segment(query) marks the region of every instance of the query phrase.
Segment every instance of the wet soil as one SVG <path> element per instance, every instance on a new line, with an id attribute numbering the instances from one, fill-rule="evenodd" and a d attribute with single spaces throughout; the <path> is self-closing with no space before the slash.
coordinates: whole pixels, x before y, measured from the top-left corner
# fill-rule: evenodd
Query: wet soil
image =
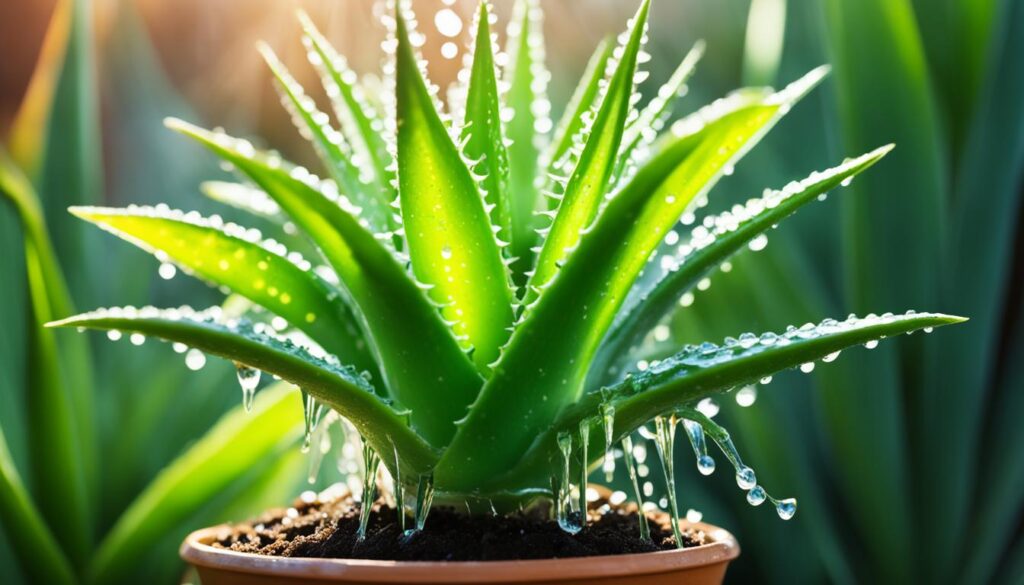
<path id="1" fill-rule="evenodd" d="M 252 521 L 234 525 L 220 537 L 215 546 L 242 552 L 285 557 L 338 558 L 414 561 L 471 561 L 545 559 L 651 552 L 676 548 L 669 515 L 662 513 L 647 514 L 652 542 L 640 541 L 635 505 L 613 506 L 602 500 L 592 503 L 587 525 L 579 534 L 569 535 L 547 516 L 546 509 L 536 508 L 508 515 L 468 515 L 447 507 L 435 507 L 429 514 L 424 530 L 405 535 L 400 528 L 395 509 L 379 501 L 374 504 L 366 538 L 357 539 L 359 505 L 347 496 L 326 503 L 313 499 L 297 500 L 290 509 L 271 511 Z M 696 529 L 684 531 L 684 547 L 696 546 L 705 543 L 705 535 Z M 412 525 L 412 518 L 407 518 L 407 527 Z"/>

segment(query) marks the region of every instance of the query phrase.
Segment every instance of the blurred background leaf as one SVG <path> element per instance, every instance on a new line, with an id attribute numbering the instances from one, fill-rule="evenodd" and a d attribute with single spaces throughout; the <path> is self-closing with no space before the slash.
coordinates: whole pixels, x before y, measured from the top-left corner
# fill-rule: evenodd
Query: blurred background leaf
<path id="1" fill-rule="evenodd" d="M 847 157 L 895 141 L 896 151 L 849 187 L 853 191 L 809 206 L 770 237 L 765 251 L 741 253 L 671 320 L 671 338 L 636 358 L 650 360 L 687 342 L 772 329 L 854 311 L 924 309 L 967 315 L 972 321 L 948 332 L 852 354 L 809 375 L 781 374 L 749 410 L 723 401 L 721 412 L 766 483 L 801 500 L 800 513 L 788 524 L 748 506 L 723 472 L 703 479 L 680 452 L 680 502 L 737 532 L 745 551 L 728 576 L 735 582 L 1019 582 L 1024 579 L 1022 394 L 1024 262 L 1021 203 L 1024 191 L 1024 0 L 656 0 L 652 9 L 650 80 L 643 85 L 649 96 L 697 40 L 707 41 L 707 51 L 677 111 L 680 116 L 744 83 L 782 85 L 822 62 L 834 65 L 832 79 L 795 109 L 713 193 L 710 208 L 719 211 Z M 302 85 L 316 87 L 316 72 L 305 64 L 294 8 L 303 7 L 360 74 L 379 70 L 379 41 L 374 0 L 177 0 L 41 0 L 0 4 L 0 134 L 23 170 L 33 178 L 72 296 L 83 310 L 102 298 L 137 304 L 219 304 L 221 294 L 184 277 L 160 282 L 154 259 L 68 217 L 64 210 L 71 203 L 159 203 L 234 217 L 235 211 L 199 196 L 198 182 L 226 177 L 199 150 L 186 147 L 160 125 L 167 114 L 221 126 L 281 150 L 288 158 L 319 169 L 314 151 L 297 138 L 253 45 L 268 40 Z M 105 455 L 92 469 L 99 481 L 93 546 L 158 473 L 240 401 L 230 364 L 209 363 L 201 375 L 191 374 L 168 348 L 151 342 L 139 347 L 58 331 L 59 344 L 92 341 L 96 445 Z M 31 491 L 25 396 L 28 322 L 24 254 L 0 254 L 0 369 L 0 421 L 13 461 Z M 551 96 L 556 120 L 595 46 L 633 13 L 636 3 L 617 0 L 542 0 Z M 293 497 L 299 486 L 272 477 L 302 480 L 304 458 L 286 449 L 267 469 L 234 485 L 187 520 L 193 526 L 247 514 L 260 505 Z M 461 60 L 440 57 L 444 37 L 431 26 L 442 0 L 413 0 L 424 24 L 431 75 L 443 87 L 456 77 Z M 178 578 L 177 538 L 171 530 L 144 563 L 169 584 Z M 11 207 L 0 205 L 0 241 L 9 251 L 22 250 L 22 227 Z M 4 582 L 17 583 L 10 545 L 0 530 L 0 563 Z M 456 0 L 450 7 L 469 24 L 476 3 Z M 506 23 L 513 2 L 495 0 L 495 12 Z M 454 39 L 462 53 L 468 30 Z"/>

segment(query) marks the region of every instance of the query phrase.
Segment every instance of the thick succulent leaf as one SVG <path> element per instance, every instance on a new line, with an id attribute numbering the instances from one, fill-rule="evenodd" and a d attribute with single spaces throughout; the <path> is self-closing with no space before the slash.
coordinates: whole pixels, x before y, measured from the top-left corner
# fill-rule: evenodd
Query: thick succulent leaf
<path id="1" fill-rule="evenodd" d="M 767 96 L 742 94 L 713 105 L 679 127 L 680 134 L 631 181 L 609 204 L 594 227 L 584 236 L 580 246 L 535 304 L 526 308 L 512 338 L 456 438 L 443 457 L 436 474 L 438 485 L 451 483 L 449 490 L 485 481 L 513 465 L 539 432 L 549 427 L 559 411 L 580 396 L 588 365 L 620 306 L 653 251 L 689 204 L 710 189 L 727 165 L 734 164 L 800 96 L 820 79 L 825 71 L 817 70 L 781 93 Z M 487 458 L 477 455 L 485 450 Z"/>
<path id="2" fill-rule="evenodd" d="M 252 412 L 247 413 L 239 406 L 227 414 L 201 438 L 161 472 L 127 508 L 101 543 L 88 572 L 90 580 L 95 583 L 113 583 L 124 580 L 146 554 L 169 532 L 191 517 L 209 501 L 240 481 L 253 468 L 270 459 L 280 456 L 280 450 L 291 447 L 295 449 L 303 428 L 303 414 L 293 388 L 283 383 L 260 391 Z"/>
<path id="3" fill-rule="evenodd" d="M 544 65 L 544 47 L 542 15 L 538 0 L 516 0 L 508 31 L 506 52 L 509 56 L 509 65 L 505 72 L 505 80 L 508 85 L 505 105 L 506 137 L 510 140 L 509 153 L 512 232 L 511 255 L 518 260 L 513 265 L 517 283 L 523 282 L 523 274 L 532 267 L 533 249 L 537 238 L 534 213 L 540 204 L 537 180 L 541 169 L 539 162 L 550 120 L 545 109 L 535 106 L 549 103 L 546 94 L 547 83 L 550 76 Z"/>
<path id="4" fill-rule="evenodd" d="M 90 502 L 94 477 L 89 474 L 96 461 L 93 422 L 93 409 L 87 348 L 80 342 L 70 341 L 62 346 L 54 334 L 42 326 L 48 321 L 72 310 L 64 279 L 49 239 L 38 199 L 28 180 L 0 150 L 0 195 L 13 204 L 23 227 L 28 310 L 25 402 L 28 418 L 28 443 L 35 496 L 42 505 L 40 510 L 47 522 L 65 527 L 56 536 L 73 563 L 82 562 L 87 554 L 92 521 Z"/>
<path id="5" fill-rule="evenodd" d="M 686 91 L 686 83 L 693 73 L 705 50 L 705 45 L 702 41 L 697 43 L 685 57 L 667 82 L 659 90 L 656 96 L 646 105 L 637 118 L 627 126 L 613 176 L 612 184 L 616 184 L 634 158 L 645 155 L 648 147 L 654 143 L 658 133 L 671 115 L 676 99 Z"/>
<path id="6" fill-rule="evenodd" d="M 740 250 L 752 240 L 775 226 L 803 206 L 845 183 L 877 162 L 893 148 L 890 144 L 821 172 L 816 172 L 799 182 L 791 183 L 781 190 L 767 190 L 764 195 L 717 217 L 709 229 L 706 221 L 695 230 L 688 243 L 684 244 L 672 257 L 672 268 L 647 291 L 623 309 L 612 330 L 606 339 L 594 364 L 595 369 L 599 372 L 618 361 L 629 358 L 631 351 L 656 324 L 672 310 L 680 296 L 732 255 Z"/>
<path id="7" fill-rule="evenodd" d="M 633 27 L 625 44 L 615 72 L 610 81 L 584 147 L 566 185 L 557 213 L 545 239 L 537 260 L 526 297 L 528 303 L 537 297 L 536 289 L 547 284 L 579 241 L 582 233 L 592 222 L 602 202 L 616 164 L 624 132 L 631 109 L 638 58 L 645 37 L 650 1 L 644 0 L 633 20 Z"/>
<path id="8" fill-rule="evenodd" d="M 200 186 L 201 192 L 210 199 L 275 223 L 284 223 L 285 219 L 281 211 L 280 206 L 263 191 L 251 185 L 241 183 L 225 181 L 205 181 Z"/>
<path id="9" fill-rule="evenodd" d="M 157 208 L 137 208 L 119 209 L 72 207 L 72 213 L 184 269 L 209 282 L 226 287 L 285 319 L 328 351 L 359 370 L 377 375 L 377 368 L 356 320 L 339 296 L 338 291 L 313 272 L 308 262 L 272 240 L 260 240 L 258 233 L 234 224 L 202 219 L 197 215 Z"/>
<path id="10" fill-rule="evenodd" d="M 374 231 L 380 233 L 389 231 L 395 227 L 389 196 L 374 189 L 371 183 L 374 174 L 365 172 L 369 167 L 365 165 L 361 168 L 353 158 L 349 146 L 340 132 L 331 126 L 328 116 L 317 108 L 316 103 L 293 77 L 267 44 L 260 44 L 259 49 L 276 79 L 283 103 L 291 114 L 296 125 L 302 133 L 310 139 L 329 174 L 335 181 L 340 191 L 361 209 L 361 217 L 367 220 Z"/>
<path id="11" fill-rule="evenodd" d="M 616 44 L 609 38 L 603 38 L 588 62 L 585 70 L 555 130 L 552 140 L 543 159 L 551 163 L 561 160 L 568 152 L 573 145 L 575 139 L 583 129 L 585 115 L 595 108 L 595 103 L 600 94 L 601 82 L 605 79 L 609 60 Z"/>
<path id="12" fill-rule="evenodd" d="M 654 418 L 710 396 L 744 386 L 781 371 L 802 366 L 805 371 L 817 361 L 830 362 L 837 358 L 840 351 L 859 345 L 874 347 L 879 341 L 896 335 L 963 322 L 963 318 L 939 314 L 910 312 L 904 315 L 869 316 L 862 318 L 852 316 L 844 321 L 827 320 L 817 325 L 809 324 L 799 328 L 793 327 L 783 333 L 745 334 L 720 346 L 708 343 L 688 347 L 674 356 L 653 364 L 646 371 L 634 374 L 618 384 L 588 393 L 578 402 L 565 410 L 548 430 L 539 436 L 520 464 L 506 476 L 495 479 L 495 486 L 510 482 L 514 485 L 527 477 L 534 478 L 548 468 L 558 451 L 556 436 L 561 431 L 578 431 L 580 423 L 590 420 L 591 444 L 603 442 L 604 432 L 601 423 L 601 404 L 610 403 L 615 407 L 614 436 L 616 441 Z M 595 461 L 602 453 L 594 453 Z"/>
<path id="13" fill-rule="evenodd" d="M 434 306 L 386 246 L 365 229 L 344 198 L 329 197 L 331 183 L 321 184 L 304 169 L 288 165 L 273 157 L 254 152 L 249 143 L 206 131 L 179 121 L 168 121 L 170 126 L 197 140 L 235 166 L 263 189 L 316 244 L 338 274 L 344 289 L 357 309 L 364 329 L 373 343 L 373 349 L 391 396 L 410 409 L 412 426 L 434 446 L 446 445 L 454 433 L 454 421 L 462 417 L 482 384 L 481 378 Z"/>
<path id="14" fill-rule="evenodd" d="M 407 426 L 405 415 L 374 394 L 373 388 L 362 375 L 350 366 L 341 366 L 333 356 L 318 357 L 309 350 L 290 341 L 270 334 L 267 328 L 252 325 L 246 322 L 221 322 L 218 308 L 197 312 L 187 308 L 165 310 L 146 307 L 104 309 L 53 322 L 51 326 L 87 328 L 137 333 L 185 345 L 279 377 L 299 387 L 350 420 L 367 442 L 380 452 L 390 452 L 396 448 L 411 473 L 421 473 L 429 469 L 436 458 L 434 450 Z"/>
<path id="15" fill-rule="evenodd" d="M 0 430 L 0 528 L 7 530 L 9 542 L 17 555 L 19 568 L 35 583 L 47 583 L 71 585 L 76 582 L 72 568 L 46 523 L 33 503 L 14 465 L 2 430 Z"/>
<path id="16" fill-rule="evenodd" d="M 355 72 L 350 69 L 344 57 L 339 54 L 319 31 L 305 12 L 299 11 L 298 16 L 304 31 L 303 42 L 308 52 L 308 59 L 320 72 L 324 88 L 332 102 L 335 113 L 341 124 L 342 131 L 353 151 L 354 160 L 369 162 L 373 171 L 373 181 L 379 193 L 389 201 L 393 201 L 396 194 L 392 182 L 394 178 L 393 160 L 388 151 L 384 122 L 366 97 Z"/>
<path id="17" fill-rule="evenodd" d="M 500 346 L 506 341 L 512 320 L 512 288 L 480 189 L 439 115 L 419 67 L 417 55 L 410 41 L 405 17 L 397 18 L 397 97 L 399 190 L 403 224 L 413 270 L 418 280 L 430 286 L 429 294 L 443 309 L 456 334 L 473 352 L 473 361 L 482 372 L 497 358 Z"/>
<path id="18" fill-rule="evenodd" d="M 491 213 L 493 224 L 500 227 L 499 237 L 506 242 L 511 242 L 511 196 L 509 190 L 509 169 L 508 154 L 500 115 L 501 109 L 491 30 L 489 23 L 490 10 L 488 2 L 481 2 L 478 10 L 472 64 L 466 99 L 464 127 L 466 136 L 463 152 L 472 160 L 479 160 L 472 170 L 484 176 L 480 183 L 489 206 L 493 206 Z"/>

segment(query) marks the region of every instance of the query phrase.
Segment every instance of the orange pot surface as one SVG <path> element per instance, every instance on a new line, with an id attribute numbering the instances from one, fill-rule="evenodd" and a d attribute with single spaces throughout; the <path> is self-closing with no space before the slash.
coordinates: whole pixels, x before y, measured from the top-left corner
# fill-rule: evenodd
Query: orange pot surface
<path id="1" fill-rule="evenodd" d="M 740 549 L 734 537 L 723 529 L 710 525 L 682 521 L 682 525 L 704 531 L 711 542 L 697 547 L 652 553 L 542 560 L 470 562 L 409 562 L 350 559 L 320 559 L 273 557 L 236 552 L 210 546 L 230 526 L 224 525 L 200 530 L 189 535 L 181 547 L 181 557 L 196 568 L 204 585 L 288 585 L 338 583 L 361 585 L 396 583 L 412 584 L 497 583 L 592 583 L 606 585 L 717 585 L 722 582 L 728 563 L 739 555 Z"/>

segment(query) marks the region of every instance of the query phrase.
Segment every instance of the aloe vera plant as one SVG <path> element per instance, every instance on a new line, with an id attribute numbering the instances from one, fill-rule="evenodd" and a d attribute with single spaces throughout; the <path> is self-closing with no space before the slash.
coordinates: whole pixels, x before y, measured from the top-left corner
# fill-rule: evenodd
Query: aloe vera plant
<path id="1" fill-rule="evenodd" d="M 671 459 L 676 424 L 682 424 L 704 474 L 715 470 L 706 437 L 720 447 L 752 505 L 770 501 L 784 520 L 796 512 L 796 500 L 769 496 L 708 407 L 709 400 L 786 370 L 832 361 L 846 348 L 961 321 L 958 317 L 929 313 L 867 315 L 689 346 L 656 363 L 624 361 L 684 295 L 734 254 L 758 246 L 763 234 L 800 208 L 870 168 L 892 148 L 886 145 L 762 195 L 722 215 L 705 217 L 683 237 L 715 185 L 828 71 L 819 67 L 780 91 L 754 87 L 734 93 L 668 125 L 673 105 L 703 50 L 697 46 L 655 98 L 641 107 L 639 93 L 650 0 L 644 0 L 614 49 L 600 46 L 564 120 L 554 126 L 542 117 L 551 108 L 540 90 L 545 82 L 539 8 L 534 0 L 522 0 L 511 22 L 507 54 L 498 59 L 489 4 L 480 3 L 463 85 L 446 110 L 426 76 L 413 15 L 400 4 L 383 17 L 389 33 L 384 74 L 394 91 L 372 104 L 358 77 L 307 17 L 301 17 L 309 59 L 321 75 L 338 124 L 310 98 L 268 47 L 261 47 L 287 109 L 320 156 L 327 179 L 243 140 L 173 119 L 166 124 L 212 151 L 241 176 L 241 185 L 210 184 L 207 192 L 260 215 L 276 215 L 316 248 L 308 259 L 251 228 L 166 207 L 74 207 L 72 212 L 188 273 L 241 296 L 277 317 L 268 323 L 213 310 L 113 307 L 66 318 L 52 324 L 159 338 L 236 363 L 248 402 L 255 372 L 266 372 L 292 383 L 303 391 L 307 440 L 324 408 L 332 410 L 355 426 L 367 446 L 367 466 L 386 465 L 402 490 L 414 490 L 420 528 L 433 496 L 489 509 L 512 507 L 544 494 L 555 499 L 559 524 L 571 533 L 583 527 L 587 472 L 603 458 L 609 468 L 619 443 L 639 501 L 631 434 L 653 421 L 668 485 L 674 486 Z M 652 263 L 667 269 L 662 279 L 641 279 Z M 673 488 L 671 510 L 679 516 Z"/>

